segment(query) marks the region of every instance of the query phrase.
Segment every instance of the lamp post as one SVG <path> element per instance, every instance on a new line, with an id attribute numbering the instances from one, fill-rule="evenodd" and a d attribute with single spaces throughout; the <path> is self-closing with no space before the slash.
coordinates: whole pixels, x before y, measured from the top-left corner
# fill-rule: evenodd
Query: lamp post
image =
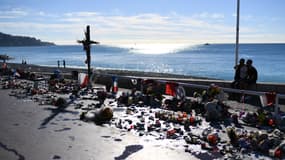
<path id="1" fill-rule="evenodd" d="M 236 39 L 235 54 L 235 66 L 237 66 L 238 62 L 238 60 L 239 56 L 238 58 L 239 50 L 239 21 L 240 7 L 240 0 L 237 0 L 237 12 L 236 27 Z"/>
<path id="2" fill-rule="evenodd" d="M 83 44 L 83 48 L 86 52 L 86 58 L 87 56 L 86 62 L 88 66 L 88 81 L 90 78 L 92 73 L 91 70 L 90 66 L 91 60 L 91 44 L 99 44 L 99 42 L 94 41 L 90 40 L 90 27 L 91 26 L 87 25 L 85 35 L 85 39 L 83 40 L 78 40 L 78 43 L 82 43 Z"/>

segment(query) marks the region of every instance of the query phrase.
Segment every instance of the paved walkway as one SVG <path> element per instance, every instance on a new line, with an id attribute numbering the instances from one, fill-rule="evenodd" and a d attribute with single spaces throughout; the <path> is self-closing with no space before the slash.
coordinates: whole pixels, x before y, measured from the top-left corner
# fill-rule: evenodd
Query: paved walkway
<path id="1" fill-rule="evenodd" d="M 102 159 L 106 160 L 133 159 L 152 159 L 156 160 L 161 159 L 177 159 L 181 160 L 188 159 L 197 159 L 182 149 L 177 149 L 152 143 L 142 138 L 135 136 L 129 132 L 120 131 L 120 130 L 106 126 L 96 126 L 95 124 L 83 122 L 78 119 L 78 111 L 74 109 L 74 106 L 70 106 L 64 110 L 59 112 L 56 107 L 44 105 L 38 105 L 37 103 L 27 100 L 23 100 L 7 95 L 11 91 L 0 89 L 0 159 L 7 160 L 48 160 L 52 159 L 71 160 L 93 160 Z M 49 119 L 48 123 L 42 123 L 48 120 Z M 59 114 L 53 115 L 58 112 Z"/>

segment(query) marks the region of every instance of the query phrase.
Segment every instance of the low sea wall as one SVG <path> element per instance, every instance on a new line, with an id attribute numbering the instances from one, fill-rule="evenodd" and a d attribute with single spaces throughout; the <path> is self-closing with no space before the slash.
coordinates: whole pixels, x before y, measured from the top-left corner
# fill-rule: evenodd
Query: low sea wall
<path id="1" fill-rule="evenodd" d="M 232 81 L 221 80 L 215 79 L 211 79 L 204 77 L 199 77 L 180 75 L 159 73 L 147 72 L 134 71 L 120 70 L 103 70 L 97 69 L 93 72 L 95 72 L 95 82 L 100 84 L 107 85 L 112 85 L 112 76 L 118 76 L 118 87 L 123 88 L 130 89 L 135 87 L 139 88 L 140 84 L 134 85 L 131 81 L 132 78 L 141 79 L 150 79 L 170 81 L 188 83 L 208 86 L 213 83 L 221 87 L 227 88 L 231 88 Z M 54 70 L 59 69 L 62 73 L 65 78 L 72 78 L 76 79 L 77 73 L 84 72 L 82 73 L 87 73 L 87 69 L 77 68 L 62 68 L 43 66 L 25 64 L 9 63 L 8 65 L 10 68 L 21 69 L 26 71 L 35 72 L 39 74 L 48 75 L 53 74 Z M 252 90 L 264 92 L 274 91 L 279 94 L 285 94 L 285 83 L 258 82 Z M 189 96 L 193 95 L 193 92 L 197 91 L 201 91 L 202 89 L 195 88 L 187 86 L 185 86 L 186 95 Z M 165 87 L 161 84 L 160 91 L 164 92 Z M 0 64 L 2 67 L 2 62 Z"/>
<path id="2" fill-rule="evenodd" d="M 155 77 L 137 77 L 134 79 L 151 79 L 164 81 L 179 82 L 187 84 L 203 85 L 207 87 L 208 86 L 213 83 L 221 87 L 226 88 L 231 88 L 231 81 L 218 80 L 204 79 L 191 79 L 177 78 Z M 279 94 L 285 94 L 285 85 L 283 84 L 271 83 L 257 83 L 253 90 L 263 92 L 268 92 L 273 91 Z M 137 80 L 137 84 L 135 86 L 131 80 L 133 78 L 129 77 L 119 77 L 117 81 L 118 86 L 119 88 L 123 88 L 130 89 L 135 88 L 138 90 L 140 90 L 141 85 L 140 81 Z M 97 76 L 94 81 L 96 83 L 102 84 L 108 86 L 112 85 L 112 77 L 115 75 L 97 75 Z M 206 89 L 205 88 L 201 89 L 202 88 L 192 87 L 187 85 L 183 86 L 183 87 L 186 93 L 186 96 L 193 96 L 194 91 L 195 92 L 202 93 L 202 91 Z M 260 97 L 258 96 L 254 96 L 252 95 L 250 100 L 245 103 L 251 104 L 257 106 L 262 106 Z M 165 84 L 159 84 L 157 88 L 156 89 L 162 93 L 165 93 Z M 285 104 L 285 99 L 279 99 L 279 104 Z"/>
<path id="3" fill-rule="evenodd" d="M 153 77 L 137 76 L 133 76 L 133 77 L 141 79 L 151 79 L 167 81 L 178 82 L 195 84 L 208 86 L 213 83 L 221 87 L 226 88 L 231 88 L 231 81 L 220 80 L 206 79 L 197 79 L 193 78 L 189 79 L 183 78 L 178 78 L 158 77 Z M 285 94 L 285 84 L 273 83 L 265 83 L 259 82 L 253 88 L 253 90 L 263 92 L 275 91 L 277 93 L 281 94 Z M 118 87 L 124 88 L 128 88 L 130 89 L 134 87 L 133 83 L 131 81 L 132 77 L 119 77 L 118 80 Z M 96 80 L 96 83 L 107 85 L 111 83 L 112 83 L 112 76 L 116 76 L 114 75 L 98 75 L 95 80 Z M 186 90 L 189 91 L 186 93 L 191 94 L 192 92 L 190 91 L 195 91 L 198 89 L 196 88 L 191 87 L 191 89 L 192 90 Z"/>

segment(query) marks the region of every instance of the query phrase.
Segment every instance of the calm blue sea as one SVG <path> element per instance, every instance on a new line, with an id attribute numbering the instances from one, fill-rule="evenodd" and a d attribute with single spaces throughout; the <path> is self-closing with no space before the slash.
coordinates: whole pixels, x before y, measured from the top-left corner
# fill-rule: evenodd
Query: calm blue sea
<path id="1" fill-rule="evenodd" d="M 131 46 L 118 47 L 101 45 L 92 46 L 92 68 L 98 68 L 119 69 L 126 70 L 149 71 L 156 72 L 198 76 L 215 78 L 228 80 L 232 80 L 234 74 L 235 44 L 221 44 L 199 45 L 186 46 L 156 45 L 135 45 Z M 51 66 L 57 66 L 57 60 L 65 60 L 68 67 L 86 67 L 85 61 L 86 56 L 82 46 L 43 46 L 39 47 L 0 47 L 0 54 L 6 54 L 15 58 L 12 62 L 21 63 L 23 58 L 28 62 L 26 63 Z M 239 50 L 239 58 L 251 59 L 253 60 L 253 64 L 257 69 L 259 74 L 258 79 L 259 82 L 278 82 L 285 83 L 285 44 L 241 44 Z"/>

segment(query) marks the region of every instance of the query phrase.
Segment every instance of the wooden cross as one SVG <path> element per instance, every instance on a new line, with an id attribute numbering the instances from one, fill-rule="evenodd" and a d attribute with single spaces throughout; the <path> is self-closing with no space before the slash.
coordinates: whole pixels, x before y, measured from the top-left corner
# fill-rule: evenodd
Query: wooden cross
<path id="1" fill-rule="evenodd" d="M 86 29 L 85 35 L 85 39 L 83 40 L 78 40 L 78 43 L 82 43 L 83 44 L 83 48 L 86 52 L 86 56 L 87 56 L 86 62 L 88 66 L 88 79 L 90 79 L 92 73 L 91 70 L 90 66 L 91 58 L 91 44 L 99 44 L 99 42 L 94 41 L 90 40 L 90 26 L 88 25 Z"/>

